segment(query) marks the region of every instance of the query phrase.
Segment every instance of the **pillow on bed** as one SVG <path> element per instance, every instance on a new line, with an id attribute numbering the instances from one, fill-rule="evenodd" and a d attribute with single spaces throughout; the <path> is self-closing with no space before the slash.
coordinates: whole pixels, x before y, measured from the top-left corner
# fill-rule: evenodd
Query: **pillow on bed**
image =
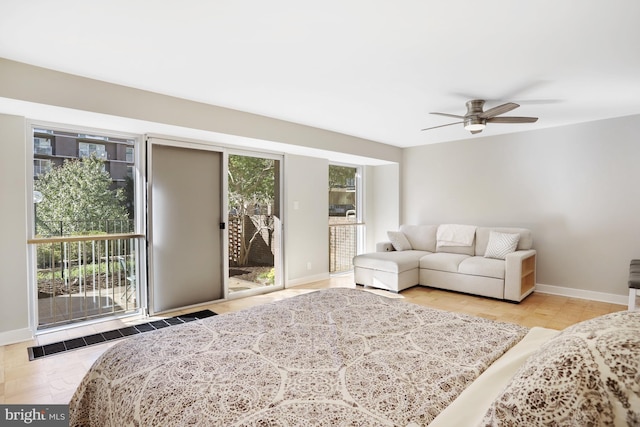
<path id="1" fill-rule="evenodd" d="M 610 314 L 579 323 L 566 329 L 544 345 L 526 361 L 507 386 L 491 405 L 481 425 L 485 426 L 544 425 L 571 426 L 599 426 L 608 425 L 617 426 L 640 425 L 640 312 L 630 312 L 624 311 Z"/>
<path id="2" fill-rule="evenodd" d="M 520 233 L 511 234 L 513 233 L 504 233 L 493 231 L 491 231 L 484 257 L 489 258 L 501 259 L 504 260 L 507 254 L 514 252 L 516 250 L 520 236 Z"/>
<path id="3" fill-rule="evenodd" d="M 411 250 L 412 247 L 406 236 L 400 231 L 388 231 L 387 233 L 388 237 L 392 244 L 395 250 L 398 251 Z"/>

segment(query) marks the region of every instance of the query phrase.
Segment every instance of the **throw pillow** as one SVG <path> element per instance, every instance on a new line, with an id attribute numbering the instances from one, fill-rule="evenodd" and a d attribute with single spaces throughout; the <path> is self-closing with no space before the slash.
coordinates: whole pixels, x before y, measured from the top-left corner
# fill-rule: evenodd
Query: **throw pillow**
<path id="1" fill-rule="evenodd" d="M 489 258 L 501 259 L 504 260 L 507 254 L 514 252 L 516 250 L 520 236 L 519 234 L 505 233 L 491 231 L 486 251 L 484 257 Z"/>
<path id="2" fill-rule="evenodd" d="M 528 358 L 507 386 L 495 400 L 487 412 L 481 425 L 489 427 L 546 425 L 567 426 L 615 426 L 640 425 L 640 384 L 637 379 L 640 368 L 640 359 L 637 352 L 640 347 L 640 312 L 621 311 L 582 322 L 568 328 L 542 346 L 537 352 Z"/>
<path id="3" fill-rule="evenodd" d="M 405 235 L 399 231 L 388 231 L 387 234 L 395 250 L 398 251 L 411 250 L 412 247 Z"/>

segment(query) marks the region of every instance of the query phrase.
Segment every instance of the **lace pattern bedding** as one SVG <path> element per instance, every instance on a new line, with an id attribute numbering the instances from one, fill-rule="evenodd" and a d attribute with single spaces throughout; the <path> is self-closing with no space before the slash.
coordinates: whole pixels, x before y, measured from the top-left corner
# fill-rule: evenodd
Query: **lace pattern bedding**
<path id="1" fill-rule="evenodd" d="M 545 344 L 526 361 L 511 381 L 489 408 L 481 425 L 488 427 L 505 427 L 529 425 L 578 426 L 640 426 L 640 312 L 621 311 L 579 323 L 566 329 Z"/>
<path id="2" fill-rule="evenodd" d="M 327 289 L 248 309 L 135 336 L 111 348 L 100 357 L 85 377 L 70 402 L 71 426 L 136 425 L 152 426 L 181 425 L 225 426 L 302 425 L 313 419 L 314 425 L 383 426 L 426 425 L 492 363 L 526 334 L 528 328 L 428 308 L 356 289 Z"/>

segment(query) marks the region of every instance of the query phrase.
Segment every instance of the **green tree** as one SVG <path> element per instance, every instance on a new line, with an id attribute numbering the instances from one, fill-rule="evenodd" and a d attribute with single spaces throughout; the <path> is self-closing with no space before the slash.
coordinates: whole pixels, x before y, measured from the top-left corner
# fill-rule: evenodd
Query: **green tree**
<path id="1" fill-rule="evenodd" d="M 329 216 L 344 216 L 347 211 L 356 207 L 356 193 L 351 189 L 355 183 L 356 173 L 357 169 L 353 167 L 329 165 Z"/>
<path id="2" fill-rule="evenodd" d="M 36 222 L 39 234 L 52 235 L 71 235 L 102 231 L 107 232 L 112 229 L 114 222 L 128 221 L 128 213 L 125 206 L 126 198 L 123 189 L 111 190 L 112 180 L 108 172 L 104 171 L 104 162 L 93 156 L 84 159 L 66 160 L 63 165 L 52 169 L 35 182 L 34 186 L 43 196 L 42 201 L 36 205 Z"/>
<path id="3" fill-rule="evenodd" d="M 268 230 L 269 240 L 268 245 L 271 246 L 271 237 L 273 233 L 273 221 L 268 221 L 266 225 L 260 222 L 254 222 L 255 230 L 250 236 L 247 232 L 247 221 L 251 221 L 250 215 L 256 213 L 256 208 L 260 209 L 266 206 L 273 206 L 275 199 L 275 177 L 276 173 L 275 160 L 248 156 L 230 155 L 228 162 L 228 193 L 229 207 L 232 213 L 236 214 L 240 223 L 241 234 L 240 245 L 240 252 L 237 262 L 239 266 L 247 265 L 251 247 L 264 229 Z"/>
<path id="4" fill-rule="evenodd" d="M 347 184 L 348 180 L 355 179 L 355 175 L 356 169 L 353 167 L 330 165 L 329 168 L 329 188 L 344 188 Z"/>

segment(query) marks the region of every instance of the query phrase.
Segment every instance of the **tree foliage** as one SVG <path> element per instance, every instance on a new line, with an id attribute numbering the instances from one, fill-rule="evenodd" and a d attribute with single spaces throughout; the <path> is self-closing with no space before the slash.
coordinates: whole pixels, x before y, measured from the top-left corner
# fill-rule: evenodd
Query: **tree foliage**
<path id="1" fill-rule="evenodd" d="M 236 155 L 230 155 L 228 163 L 228 172 L 229 204 L 231 208 L 237 209 L 239 213 L 246 213 L 248 209 L 257 204 L 263 204 L 268 205 L 274 203 L 275 165 L 275 160 L 262 158 Z"/>
<path id="2" fill-rule="evenodd" d="M 252 221 L 250 215 L 256 213 L 256 208 L 262 208 L 275 205 L 275 193 L 276 173 L 275 160 L 248 156 L 230 155 L 228 162 L 228 190 L 229 208 L 237 217 L 240 222 L 241 235 L 239 256 L 237 262 L 239 266 L 247 265 L 251 248 L 256 239 L 262 235 L 262 231 L 266 230 L 269 237 L 267 244 L 271 247 L 274 224 L 273 218 L 266 218 L 266 221 L 259 220 L 253 221 L 253 232 L 249 234 L 248 221 Z"/>
<path id="3" fill-rule="evenodd" d="M 94 231 L 109 231 L 109 222 L 112 228 L 114 223 L 120 223 L 128 221 L 128 213 L 125 205 L 126 197 L 123 189 L 111 190 L 112 180 L 110 176 L 104 169 L 104 161 L 93 156 L 83 159 L 66 160 L 62 166 L 52 168 L 48 173 L 40 177 L 34 184 L 36 190 L 43 194 L 43 200 L 37 204 L 36 223 L 40 234 L 79 234 Z"/>
<path id="4" fill-rule="evenodd" d="M 329 188 L 342 188 L 346 186 L 349 180 L 355 179 L 356 169 L 353 167 L 330 165 L 329 168 Z"/>

